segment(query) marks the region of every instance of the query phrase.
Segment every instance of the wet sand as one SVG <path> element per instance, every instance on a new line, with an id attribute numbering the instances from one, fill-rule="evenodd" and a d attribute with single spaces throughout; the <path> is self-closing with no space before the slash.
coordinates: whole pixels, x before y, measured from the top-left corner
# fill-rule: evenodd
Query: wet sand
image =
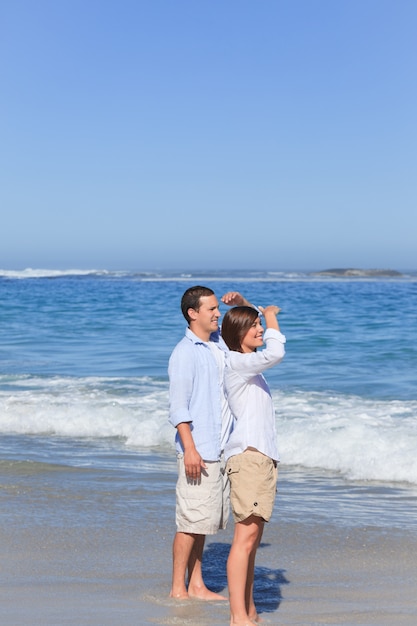
<path id="1" fill-rule="evenodd" d="M 1 569 L 0 610 L 1 624 L 13 626 L 40 624 L 54 626 L 66 624 L 83 625 L 184 624 L 191 625 L 228 624 L 228 603 L 177 602 L 169 599 L 170 528 L 160 528 L 144 537 L 138 528 L 132 537 L 132 528 L 126 529 L 129 539 L 111 529 L 98 533 L 80 533 L 76 530 L 30 528 L 24 529 L 1 529 Z M 374 528 L 355 529 L 352 533 L 335 528 L 282 523 L 280 528 L 269 526 L 260 549 L 256 571 L 256 600 L 264 621 L 271 624 L 406 625 L 415 625 L 417 621 L 416 574 L 416 536 L 398 531 L 384 531 Z M 205 568 L 206 578 L 212 588 L 223 590 L 225 586 L 224 568 L 230 543 L 228 531 L 208 541 Z"/>
<path id="2" fill-rule="evenodd" d="M 165 493 L 142 493 L 139 500 L 132 498 L 130 510 L 114 492 L 101 506 L 89 501 L 88 492 L 84 493 L 82 504 L 68 501 L 68 489 L 63 488 L 61 503 L 57 497 L 48 504 L 55 509 L 50 517 L 36 510 L 37 496 L 44 507 L 46 487 L 39 484 L 39 494 L 32 492 L 29 499 L 22 493 L 2 493 L 2 511 L 11 495 L 20 502 L 12 519 L 6 518 L 0 529 L 1 569 L 0 601 L 1 623 L 8 626 L 59 626 L 64 624 L 106 626 L 128 626 L 140 624 L 228 625 L 228 603 L 179 602 L 169 599 L 173 505 Z M 352 526 L 322 520 L 284 520 L 276 513 L 265 531 L 256 566 L 255 599 L 265 624 L 315 624 L 411 626 L 417 623 L 417 530 L 373 526 Z M 208 539 L 204 565 L 205 578 L 211 588 L 227 593 L 225 567 L 233 530 L 231 521 L 226 531 Z M 165 502 L 165 512 L 161 515 L 161 502 Z M 107 496 L 104 482 L 102 497 Z"/>
<path id="3" fill-rule="evenodd" d="M 147 487 L 136 492 L 119 476 L 116 484 L 102 476 L 96 481 L 93 498 L 90 480 L 83 489 L 78 476 L 70 472 L 58 487 L 37 478 L 28 492 L 21 488 L 25 481 L 24 475 L 12 487 L 10 481 L 1 481 L 0 578 L 0 623 L 4 626 L 59 626 L 63 625 L 128 626 L 148 624 L 198 626 L 229 625 L 228 602 L 207 603 L 169 600 L 173 519 L 173 494 L 174 476 L 158 480 L 159 489 L 152 490 L 153 478 L 149 477 Z M 392 526 L 333 522 L 331 517 L 296 515 L 297 506 L 292 507 L 293 515 L 285 517 L 278 500 L 273 519 L 266 527 L 256 566 L 255 599 L 262 618 L 266 624 L 312 626 L 318 624 L 337 625 L 414 626 L 417 622 L 417 529 Z M 207 540 L 204 567 L 205 578 L 211 588 L 227 593 L 225 567 L 234 525 L 230 519 L 228 529 Z"/>

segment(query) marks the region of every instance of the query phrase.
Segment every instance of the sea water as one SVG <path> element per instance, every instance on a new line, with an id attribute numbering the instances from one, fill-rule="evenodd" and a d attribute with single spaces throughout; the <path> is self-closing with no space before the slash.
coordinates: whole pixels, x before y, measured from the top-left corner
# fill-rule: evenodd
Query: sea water
<path id="1" fill-rule="evenodd" d="M 90 471 L 112 473 L 115 487 L 122 472 L 144 488 L 167 492 L 163 476 L 175 477 L 174 429 L 168 424 L 168 358 L 174 346 L 182 338 L 186 324 L 179 307 L 183 291 L 196 283 L 210 286 L 220 298 L 226 291 L 237 290 L 256 305 L 278 304 L 282 310 L 279 319 L 282 332 L 287 336 L 286 355 L 282 363 L 266 372 L 275 407 L 281 466 L 290 472 L 294 506 L 287 502 L 287 515 L 301 515 L 300 506 L 308 493 L 308 513 L 338 515 L 338 510 L 356 519 L 376 520 L 406 526 L 415 524 L 417 489 L 417 273 L 408 271 L 397 277 L 330 277 L 304 272 L 203 272 L 43 271 L 27 270 L 19 272 L 0 271 L 0 484 L 8 495 L 41 475 L 53 481 L 64 469 L 79 472 L 80 486 Z M 18 514 L 9 498 L 7 510 L 2 509 L 2 516 Z M 153 478 L 156 464 L 159 478 Z"/>

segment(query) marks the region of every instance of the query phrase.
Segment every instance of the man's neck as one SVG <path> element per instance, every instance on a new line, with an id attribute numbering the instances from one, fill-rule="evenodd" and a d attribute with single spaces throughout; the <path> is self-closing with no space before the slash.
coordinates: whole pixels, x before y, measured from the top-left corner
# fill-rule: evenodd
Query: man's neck
<path id="1" fill-rule="evenodd" d="M 198 328 L 194 328 L 192 324 L 191 325 L 190 323 L 189 328 L 201 341 L 205 342 L 209 342 L 211 334 L 212 333 L 206 333 L 202 331 L 202 330 Z"/>

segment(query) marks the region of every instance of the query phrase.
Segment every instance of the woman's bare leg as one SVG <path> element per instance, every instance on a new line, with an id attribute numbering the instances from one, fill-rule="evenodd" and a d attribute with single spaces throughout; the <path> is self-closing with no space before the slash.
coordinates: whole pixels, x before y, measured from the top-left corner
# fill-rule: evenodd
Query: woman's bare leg
<path id="1" fill-rule="evenodd" d="M 259 544 L 262 533 L 264 522 L 262 518 L 253 515 L 241 522 L 236 523 L 233 541 L 227 564 L 227 571 L 231 617 L 230 626 L 245 626 L 252 623 L 251 617 L 248 613 L 248 607 L 252 613 L 254 608 L 253 599 L 253 588 L 254 566 L 256 551 Z"/>
<path id="2" fill-rule="evenodd" d="M 255 605 L 253 596 L 254 580 L 254 575 L 255 561 L 257 550 L 261 541 L 264 528 L 264 520 L 260 517 L 262 523 L 259 526 L 259 531 L 257 541 L 255 546 L 251 553 L 249 558 L 248 571 L 247 583 L 245 593 L 245 599 L 248 615 L 253 622 L 257 622 L 260 621 Z"/>

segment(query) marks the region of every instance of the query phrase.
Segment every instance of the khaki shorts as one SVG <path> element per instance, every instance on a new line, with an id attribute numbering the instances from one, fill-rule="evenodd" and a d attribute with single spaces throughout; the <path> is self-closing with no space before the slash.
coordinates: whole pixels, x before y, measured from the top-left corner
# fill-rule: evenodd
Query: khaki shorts
<path id="1" fill-rule="evenodd" d="M 209 535 L 214 534 L 220 529 L 225 529 L 228 521 L 230 510 L 230 488 L 225 469 L 224 459 L 212 462 L 205 461 L 207 468 L 202 474 L 199 482 L 189 480 L 185 473 L 183 454 L 177 454 L 178 476 L 176 491 L 176 522 L 177 532 Z"/>
<path id="2" fill-rule="evenodd" d="M 270 458 L 257 451 L 247 450 L 245 452 L 233 456 L 228 459 L 226 467 L 226 472 L 230 482 L 230 497 L 234 521 L 238 522 L 243 521 L 252 515 L 262 517 L 266 522 L 270 521 L 275 500 L 278 474 L 277 463 Z"/>

